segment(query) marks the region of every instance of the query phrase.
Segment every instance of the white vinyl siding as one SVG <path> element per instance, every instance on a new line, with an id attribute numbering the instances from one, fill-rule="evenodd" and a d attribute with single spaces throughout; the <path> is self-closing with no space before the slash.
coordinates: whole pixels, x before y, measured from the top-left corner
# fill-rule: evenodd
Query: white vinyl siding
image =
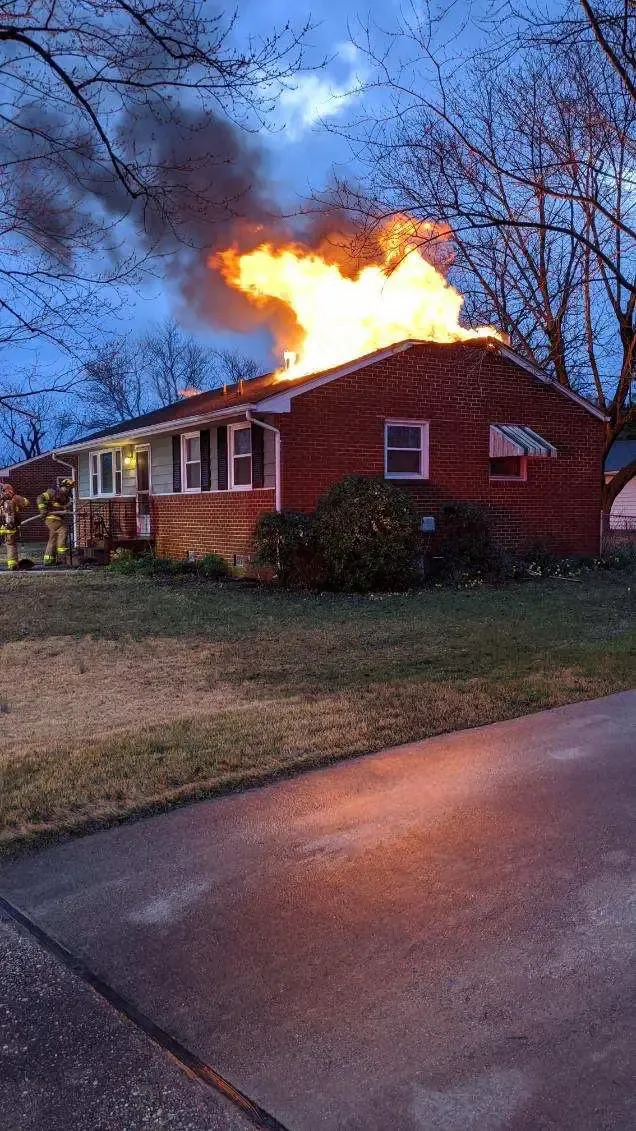
<path id="1" fill-rule="evenodd" d="M 173 472 L 172 439 L 171 435 L 167 434 L 154 437 L 149 441 L 151 445 L 151 492 L 155 494 L 171 494 L 173 489 Z"/>
<path id="2" fill-rule="evenodd" d="M 636 476 L 626 484 L 616 497 L 612 505 L 610 516 L 610 529 L 636 530 Z"/>
<path id="3" fill-rule="evenodd" d="M 151 454 L 151 493 L 159 495 L 172 495 L 173 489 L 172 435 L 167 433 L 145 438 L 141 437 L 133 441 L 121 441 L 123 495 L 128 496 L 136 496 L 136 468 L 127 468 L 124 457 L 128 450 L 145 443 L 150 444 Z M 264 446 L 264 486 L 271 489 L 275 488 L 275 434 L 265 428 L 263 432 Z M 218 490 L 218 466 L 217 427 L 210 426 L 210 487 L 212 491 Z M 79 495 L 83 498 L 91 498 L 89 470 L 89 452 L 80 452 L 79 457 Z"/>

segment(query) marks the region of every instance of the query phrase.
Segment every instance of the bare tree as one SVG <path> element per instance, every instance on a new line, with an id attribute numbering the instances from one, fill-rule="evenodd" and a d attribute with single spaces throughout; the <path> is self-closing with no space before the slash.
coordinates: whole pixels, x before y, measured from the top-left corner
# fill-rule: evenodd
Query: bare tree
<path id="1" fill-rule="evenodd" d="M 194 337 L 187 333 L 172 320 L 168 319 L 163 323 L 151 329 L 145 336 L 142 343 L 143 359 L 146 383 L 151 399 L 161 405 L 167 405 L 177 401 L 185 389 L 205 390 L 216 384 L 213 368 L 213 353 Z"/>
<path id="2" fill-rule="evenodd" d="M 216 349 L 214 353 L 214 361 L 215 385 L 220 386 L 237 384 L 242 380 L 248 380 L 258 376 L 263 367 L 253 358 L 244 352 L 227 349 Z"/>
<path id="3" fill-rule="evenodd" d="M 23 414 L 7 413 L 0 418 L 0 434 L 4 441 L 4 450 L 6 454 L 0 458 L 3 462 L 9 462 L 15 460 L 29 459 L 42 454 L 45 430 L 43 422 L 39 415 L 34 414 L 27 417 Z"/>
<path id="4" fill-rule="evenodd" d="M 136 282 L 152 256 L 180 244 L 200 247 L 211 227 L 241 213 L 245 201 L 257 195 L 260 157 L 253 138 L 253 129 L 265 120 L 282 87 L 299 68 L 304 31 L 287 24 L 261 37 L 241 36 L 237 16 L 190 0 L 13 0 L 0 11 L 0 78 L 5 93 L 0 104 L 0 231 L 4 251 L 0 268 L 0 342 L 15 344 L 43 336 L 70 351 L 88 347 L 113 284 Z"/>
<path id="5" fill-rule="evenodd" d="M 489 42 L 487 53 L 462 61 L 437 47 L 435 22 L 431 18 L 404 25 L 381 51 L 369 33 L 366 50 L 376 67 L 375 91 L 389 92 L 390 104 L 380 123 L 364 132 L 372 192 L 354 195 L 354 205 L 370 216 L 397 211 L 450 224 L 458 256 L 453 269 L 467 296 L 467 312 L 478 321 L 496 321 L 509 333 L 516 348 L 533 362 L 551 370 L 558 382 L 592 395 L 608 417 L 607 448 L 633 417 L 630 395 L 636 359 L 636 104 L 626 83 L 587 25 L 566 26 L 562 37 L 555 33 L 554 23 L 542 31 L 538 50 L 525 25 L 511 52 L 509 30 Z M 636 470 L 636 464 L 615 477 L 605 491 L 605 508 Z M 406 44 L 409 59 L 399 68 L 395 56 Z"/>
<path id="6" fill-rule="evenodd" d="M 151 329 L 138 340 L 124 337 L 97 351 L 87 363 L 75 402 L 80 407 L 73 414 L 75 435 L 98 431 L 178 401 L 186 391 L 205 391 L 255 375 L 261 369 L 256 361 L 244 354 L 227 349 L 220 350 L 204 345 L 170 319 Z"/>
<path id="7" fill-rule="evenodd" d="M 601 50 L 620 79 L 625 90 L 631 98 L 636 100 L 636 24 L 633 0 L 604 0 L 600 4 L 586 0 L 578 0 L 569 4 L 556 21 L 548 19 L 545 10 L 515 11 L 514 16 L 527 26 L 528 31 L 519 37 L 522 42 L 546 43 L 550 45 L 569 43 L 595 43 Z"/>
<path id="8" fill-rule="evenodd" d="M 144 378 L 142 356 L 138 343 L 127 338 L 122 338 L 96 352 L 86 363 L 83 382 L 76 400 L 78 407 L 74 414 L 77 432 L 97 432 L 134 417 L 141 415 L 153 406 Z"/>
<path id="9" fill-rule="evenodd" d="M 0 460 L 0 464 L 7 464 L 33 458 L 71 439 L 75 431 L 75 424 L 71 413 L 60 405 L 58 394 L 30 394 L 26 402 L 21 399 L 19 408 L 8 408 L 0 412 L 0 437 L 2 441 Z"/>

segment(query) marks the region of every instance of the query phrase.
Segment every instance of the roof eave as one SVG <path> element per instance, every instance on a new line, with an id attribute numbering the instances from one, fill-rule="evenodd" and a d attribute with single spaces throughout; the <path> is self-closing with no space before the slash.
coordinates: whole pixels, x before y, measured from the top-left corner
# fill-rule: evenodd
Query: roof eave
<path id="1" fill-rule="evenodd" d="M 96 449 L 110 443 L 121 442 L 126 442 L 144 437 L 179 431 L 189 427 L 207 423 L 215 420 L 244 415 L 249 411 L 254 410 L 257 406 L 251 403 L 245 403 L 187 417 L 177 417 L 158 424 L 104 435 L 56 448 L 55 454 L 71 454 L 83 451 Z"/>

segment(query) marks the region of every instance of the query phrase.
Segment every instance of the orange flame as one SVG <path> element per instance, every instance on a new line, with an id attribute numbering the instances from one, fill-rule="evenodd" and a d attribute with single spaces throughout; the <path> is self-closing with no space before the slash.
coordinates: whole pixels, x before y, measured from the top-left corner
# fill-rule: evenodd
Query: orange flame
<path id="1" fill-rule="evenodd" d="M 298 328 L 298 342 L 280 341 L 278 346 L 293 345 L 296 355 L 295 363 L 279 372 L 280 378 L 291 378 L 334 367 L 407 338 L 445 343 L 485 337 L 501 337 L 491 326 L 471 330 L 460 325 L 459 318 L 464 298 L 423 255 L 420 249 L 424 241 L 433 244 L 449 237 L 449 229 L 429 223 L 417 223 L 404 216 L 399 216 L 385 225 L 376 238 L 379 247 L 374 262 L 348 274 L 329 256 L 292 243 L 276 246 L 267 241 L 242 254 L 234 246 L 213 255 L 209 265 L 218 269 L 228 284 L 245 294 L 249 301 L 267 311 L 274 299 L 292 312 Z"/>

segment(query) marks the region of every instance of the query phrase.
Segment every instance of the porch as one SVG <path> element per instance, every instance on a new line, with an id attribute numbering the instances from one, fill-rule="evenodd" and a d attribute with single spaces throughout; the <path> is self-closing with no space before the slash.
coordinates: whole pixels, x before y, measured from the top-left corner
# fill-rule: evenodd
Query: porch
<path id="1" fill-rule="evenodd" d="M 150 506 L 141 508 L 137 497 L 121 497 L 108 499 L 79 499 L 73 514 L 71 537 L 73 553 L 81 561 L 95 559 L 108 561 L 112 551 L 118 548 L 140 548 L 153 546 L 155 539 L 154 524 Z"/>

